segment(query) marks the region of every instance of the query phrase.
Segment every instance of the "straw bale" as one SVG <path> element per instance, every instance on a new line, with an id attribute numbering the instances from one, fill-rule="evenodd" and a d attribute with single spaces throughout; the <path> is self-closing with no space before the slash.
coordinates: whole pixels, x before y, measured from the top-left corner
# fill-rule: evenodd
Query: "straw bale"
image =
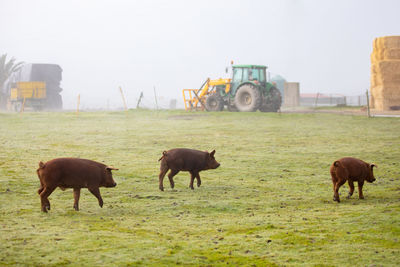
<path id="1" fill-rule="evenodd" d="M 385 93 L 382 91 L 377 91 L 373 92 L 371 89 L 371 95 L 372 95 L 376 98 L 383 98 L 392 99 L 396 99 L 400 97 L 400 94 L 391 93 L 387 94 L 389 93 Z"/>
<path id="2" fill-rule="evenodd" d="M 400 60 L 387 60 L 383 61 L 380 61 L 376 63 L 371 65 L 371 87 L 382 86 L 393 86 L 397 84 L 400 84 Z"/>
<path id="3" fill-rule="evenodd" d="M 383 60 L 400 60 L 400 48 L 392 48 L 388 49 L 374 50 L 371 54 L 371 63 L 373 64 Z"/>
<path id="4" fill-rule="evenodd" d="M 400 105 L 400 97 L 399 97 L 395 99 L 381 98 L 371 98 L 370 104 L 371 108 L 373 108 L 379 110 L 390 110 L 394 107 L 399 107 Z"/>
<path id="5" fill-rule="evenodd" d="M 378 87 L 383 86 L 390 87 L 394 87 L 398 85 L 399 85 L 400 81 L 400 73 L 396 75 L 392 75 L 388 77 L 388 75 L 371 75 L 370 81 L 371 87 Z"/>
<path id="6" fill-rule="evenodd" d="M 386 75 L 394 74 L 398 74 L 400 71 L 400 60 L 383 60 L 371 65 L 371 72 L 374 74 L 380 74 L 384 73 Z"/>
<path id="7" fill-rule="evenodd" d="M 392 49 L 400 48 L 400 36 L 387 36 L 383 37 L 379 37 L 374 39 L 373 44 L 373 50 Z"/>

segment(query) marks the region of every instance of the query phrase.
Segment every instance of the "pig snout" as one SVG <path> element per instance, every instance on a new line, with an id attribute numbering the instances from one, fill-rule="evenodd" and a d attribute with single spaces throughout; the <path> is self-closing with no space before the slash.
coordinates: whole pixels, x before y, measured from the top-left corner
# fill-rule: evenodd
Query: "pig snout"
<path id="1" fill-rule="evenodd" d="M 106 183 L 105 187 L 116 187 L 117 183 L 115 181 L 111 181 L 111 182 Z"/>
<path id="2" fill-rule="evenodd" d="M 221 164 L 215 161 L 212 165 L 212 169 L 215 169 L 219 167 L 220 165 Z"/>

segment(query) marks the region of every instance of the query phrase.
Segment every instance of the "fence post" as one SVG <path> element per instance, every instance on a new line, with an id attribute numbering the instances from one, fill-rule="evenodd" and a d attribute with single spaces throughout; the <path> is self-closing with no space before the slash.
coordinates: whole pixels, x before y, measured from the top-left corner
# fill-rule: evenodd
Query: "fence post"
<path id="1" fill-rule="evenodd" d="M 26 101 L 26 98 L 24 97 L 22 105 L 20 111 L 21 114 L 22 112 L 23 114 L 25 105 Z"/>
<path id="2" fill-rule="evenodd" d="M 156 106 L 156 110 L 158 111 L 158 104 L 157 99 L 156 90 L 155 86 L 153 86 L 154 90 L 154 94 Z"/>
<path id="3" fill-rule="evenodd" d="M 316 108 L 318 104 L 319 93 L 318 91 L 315 101 L 314 108 Z"/>
<path id="4" fill-rule="evenodd" d="M 136 109 L 139 109 L 139 107 L 141 100 L 143 97 L 143 92 L 141 92 L 137 103 Z"/>
<path id="5" fill-rule="evenodd" d="M 127 110 L 127 106 L 123 92 L 121 87 L 119 87 L 121 95 L 123 102 L 125 110 L 126 112 Z"/>
<path id="6" fill-rule="evenodd" d="M 80 100 L 80 94 L 78 94 L 77 101 L 77 109 L 76 113 L 78 116 L 79 112 Z"/>

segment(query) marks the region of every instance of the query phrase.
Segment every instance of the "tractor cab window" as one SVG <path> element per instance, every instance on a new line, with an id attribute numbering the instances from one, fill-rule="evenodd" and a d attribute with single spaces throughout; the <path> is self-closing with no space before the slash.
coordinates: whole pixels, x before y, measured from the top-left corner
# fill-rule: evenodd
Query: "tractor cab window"
<path id="1" fill-rule="evenodd" d="M 233 73 L 233 82 L 240 82 L 242 81 L 243 69 L 241 68 L 234 68 Z"/>
<path id="2" fill-rule="evenodd" d="M 254 69 L 249 69 L 249 75 L 248 77 L 249 81 L 256 81 L 254 80 L 261 82 L 265 82 L 265 71 L 264 69 L 256 68 Z"/>
<path id="3" fill-rule="evenodd" d="M 249 75 L 249 69 L 248 68 L 244 68 L 243 71 L 243 77 L 242 81 L 248 81 Z"/>
<path id="4" fill-rule="evenodd" d="M 265 82 L 266 80 L 265 73 L 265 69 L 259 69 L 260 77 L 259 81 L 261 82 Z"/>
<path id="5" fill-rule="evenodd" d="M 248 80 L 251 81 L 257 80 L 258 81 L 260 80 L 259 73 L 259 69 L 249 69 L 249 71 Z"/>

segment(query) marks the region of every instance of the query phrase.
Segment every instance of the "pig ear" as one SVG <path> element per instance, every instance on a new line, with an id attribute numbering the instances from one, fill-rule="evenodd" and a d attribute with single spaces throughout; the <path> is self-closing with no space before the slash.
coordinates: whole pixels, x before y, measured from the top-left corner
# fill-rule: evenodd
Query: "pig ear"
<path id="1" fill-rule="evenodd" d="M 211 158 L 212 156 L 213 158 L 216 151 L 214 149 L 210 154 Z"/>
<path id="2" fill-rule="evenodd" d="M 118 170 L 120 169 L 116 168 L 110 166 L 106 166 L 106 170 Z"/>
<path id="3" fill-rule="evenodd" d="M 371 169 L 372 171 L 374 166 L 376 169 L 378 166 L 376 164 L 372 164 L 370 165 Z"/>
<path id="4" fill-rule="evenodd" d="M 41 161 L 39 163 L 39 168 L 44 168 L 45 164 Z"/>

